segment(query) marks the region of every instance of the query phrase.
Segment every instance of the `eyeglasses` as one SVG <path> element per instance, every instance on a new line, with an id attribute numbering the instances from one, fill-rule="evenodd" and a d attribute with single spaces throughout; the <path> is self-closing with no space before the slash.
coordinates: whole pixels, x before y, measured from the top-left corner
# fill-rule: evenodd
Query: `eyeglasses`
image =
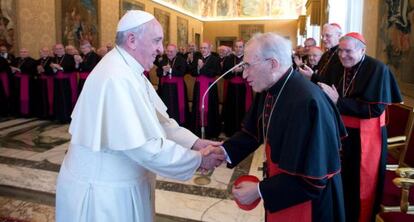
<path id="1" fill-rule="evenodd" d="M 271 60 L 271 58 L 267 58 L 267 59 L 260 60 L 253 63 L 245 62 L 243 63 L 241 67 L 244 69 L 246 69 L 250 68 L 255 65 L 259 64 L 266 61 Z"/>

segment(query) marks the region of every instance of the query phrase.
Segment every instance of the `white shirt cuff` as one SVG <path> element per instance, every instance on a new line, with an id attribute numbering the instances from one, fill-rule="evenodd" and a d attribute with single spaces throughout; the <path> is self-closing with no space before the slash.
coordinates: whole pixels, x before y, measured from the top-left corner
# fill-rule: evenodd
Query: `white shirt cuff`
<path id="1" fill-rule="evenodd" d="M 224 153 L 226 158 L 226 162 L 230 164 L 232 164 L 232 163 L 224 147 L 222 146 L 220 146 Z"/>
<path id="2" fill-rule="evenodd" d="M 260 181 L 258 184 L 257 182 L 257 187 L 258 193 L 261 199 L 263 199 L 262 196 L 260 189 L 260 185 L 259 187 Z"/>

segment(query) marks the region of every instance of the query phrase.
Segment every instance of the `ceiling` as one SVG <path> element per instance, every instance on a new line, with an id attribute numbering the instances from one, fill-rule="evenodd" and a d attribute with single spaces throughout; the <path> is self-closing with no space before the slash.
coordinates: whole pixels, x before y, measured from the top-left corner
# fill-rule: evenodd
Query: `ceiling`
<path id="1" fill-rule="evenodd" d="M 203 21 L 239 20 L 250 20 L 273 19 L 297 19 L 299 15 L 306 13 L 305 5 L 307 0 L 153 0 L 153 1 Z"/>

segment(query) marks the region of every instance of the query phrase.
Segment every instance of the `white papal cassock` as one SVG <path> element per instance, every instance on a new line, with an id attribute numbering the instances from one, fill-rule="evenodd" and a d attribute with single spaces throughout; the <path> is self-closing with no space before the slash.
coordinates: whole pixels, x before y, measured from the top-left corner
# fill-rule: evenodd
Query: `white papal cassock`
<path id="1" fill-rule="evenodd" d="M 58 177 L 56 195 L 56 221 L 61 222 L 65 221 L 72 222 L 96 221 L 103 222 L 123 221 L 121 222 L 136 221 L 148 222 L 153 221 L 154 211 L 154 200 L 155 174 L 181 180 L 187 180 L 192 176 L 201 163 L 201 155 L 197 152 L 189 149 L 198 138 L 189 131 L 181 127 L 172 119 L 167 116 L 166 107 L 158 96 L 150 83 L 142 74 L 144 70 L 140 64 L 121 48 L 117 47 L 105 56 L 91 73 L 86 82 L 72 115 L 72 120 L 69 130 L 72 136 L 70 146 L 62 164 Z"/>

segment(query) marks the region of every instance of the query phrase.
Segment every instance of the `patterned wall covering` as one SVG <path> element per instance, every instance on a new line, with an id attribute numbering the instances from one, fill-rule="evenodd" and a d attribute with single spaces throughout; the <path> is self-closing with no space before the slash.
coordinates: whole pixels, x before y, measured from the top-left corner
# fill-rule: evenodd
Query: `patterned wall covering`
<path id="1" fill-rule="evenodd" d="M 17 27 L 18 31 L 16 36 L 18 48 L 23 48 L 23 47 L 28 49 L 32 57 L 38 57 L 38 50 L 45 46 L 51 47 L 52 45 L 56 43 L 56 35 L 55 12 L 55 1 L 47 0 L 38 0 L 34 1 L 16 1 L 17 7 L 20 10 L 17 10 L 18 14 L 17 18 L 18 23 Z"/>
<path id="2" fill-rule="evenodd" d="M 100 37 L 100 46 L 106 45 L 108 43 L 113 43 L 114 41 L 116 30 L 117 25 L 119 18 L 119 4 L 121 4 L 117 1 L 111 0 L 100 0 L 100 24 L 99 22 L 101 32 Z"/>
<path id="3" fill-rule="evenodd" d="M 183 12 L 207 19 L 214 18 L 222 19 L 235 17 L 244 18 L 262 18 L 264 17 L 278 19 L 296 19 L 301 14 L 305 14 L 305 5 L 307 0 L 157 0 L 153 1 L 169 6 L 168 5 L 178 8 Z"/>
<path id="4" fill-rule="evenodd" d="M 378 46 L 379 53 L 384 53 L 386 62 L 395 70 L 395 73 L 398 77 L 402 90 L 414 97 L 413 88 L 414 90 L 414 77 L 413 73 L 414 69 L 414 64 L 411 59 L 414 58 L 414 34 L 413 30 L 414 22 L 414 0 L 401 0 L 399 1 L 387 1 L 380 3 L 380 14 L 385 16 L 380 17 L 379 32 L 379 48 Z"/>

